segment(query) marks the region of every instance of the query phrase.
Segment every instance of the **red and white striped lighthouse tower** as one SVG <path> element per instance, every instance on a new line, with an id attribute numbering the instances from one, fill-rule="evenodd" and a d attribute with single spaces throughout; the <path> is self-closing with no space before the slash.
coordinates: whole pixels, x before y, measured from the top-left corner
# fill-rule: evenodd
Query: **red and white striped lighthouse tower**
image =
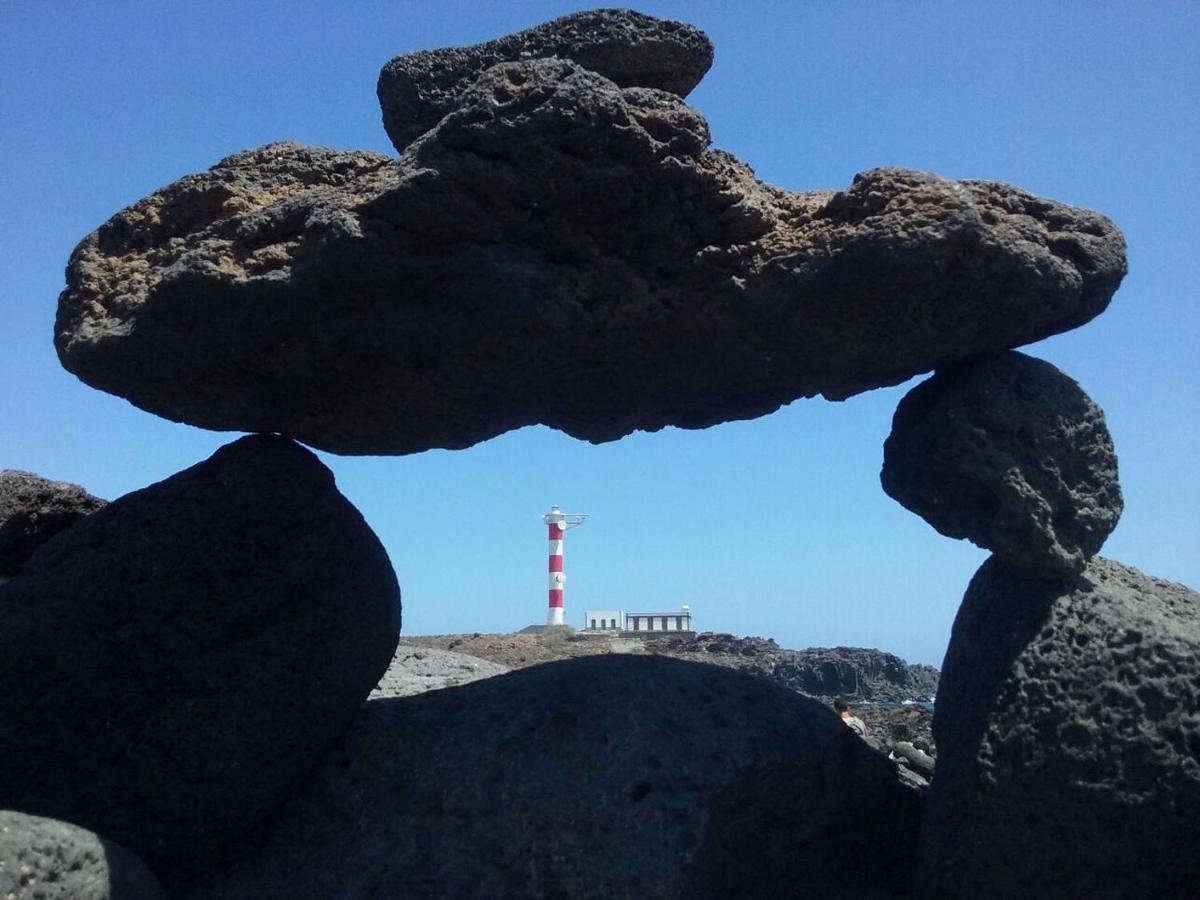
<path id="1" fill-rule="evenodd" d="M 548 529 L 549 555 L 549 603 L 547 625 L 563 625 L 565 575 L 563 563 L 563 538 L 567 529 L 582 524 L 587 515 L 564 514 L 556 504 L 543 517 Z"/>

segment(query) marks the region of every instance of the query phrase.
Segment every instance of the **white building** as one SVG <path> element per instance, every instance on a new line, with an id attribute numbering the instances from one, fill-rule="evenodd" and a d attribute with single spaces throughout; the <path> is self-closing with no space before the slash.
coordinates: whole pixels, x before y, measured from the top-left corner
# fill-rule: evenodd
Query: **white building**
<path id="1" fill-rule="evenodd" d="M 646 633 L 679 632 L 693 632 L 692 616 L 689 605 L 684 605 L 676 612 L 638 612 L 625 614 L 625 631 L 636 635 Z"/>
<path id="2" fill-rule="evenodd" d="M 624 614 L 619 610 L 586 610 L 585 615 L 585 631 L 619 631 L 624 621 Z"/>

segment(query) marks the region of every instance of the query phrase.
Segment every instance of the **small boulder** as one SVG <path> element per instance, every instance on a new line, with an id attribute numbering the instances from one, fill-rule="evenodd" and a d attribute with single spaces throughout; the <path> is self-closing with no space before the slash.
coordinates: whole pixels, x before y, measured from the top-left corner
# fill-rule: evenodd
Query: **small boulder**
<path id="1" fill-rule="evenodd" d="M 574 13 L 498 39 L 471 46 L 426 50 L 399 56 L 386 63 L 379 76 L 377 91 L 383 114 L 384 127 L 399 152 L 458 106 L 464 93 L 485 70 L 499 63 L 551 57 L 570 59 L 623 87 L 657 88 L 684 97 L 694 88 L 712 64 L 714 52 L 711 42 L 702 31 L 685 23 L 655 18 L 627 9 L 601 9 Z"/>
<path id="2" fill-rule="evenodd" d="M 0 809 L 0 896 L 8 900 L 160 900 L 165 896 L 156 878 L 139 858 L 129 850 L 92 832 L 65 822 Z"/>
<path id="3" fill-rule="evenodd" d="M 922 834 L 920 896 L 1015 897 L 1034 891 L 1043 896 L 1103 898 L 1194 897 L 1200 884 L 1200 626 L 1200 594 L 1097 556 L 1078 577 L 1057 582 L 1020 576 L 994 556 L 976 572 L 959 610 L 944 663 L 933 725 L 939 755 Z"/>
<path id="4" fill-rule="evenodd" d="M 332 475 L 312 453 L 286 439 L 256 435 L 226 445 L 206 461 L 107 505 L 38 549 L 17 577 L 0 586 L 0 724 L 0 806 L 80 823 L 134 849 L 149 861 L 200 852 L 261 820 L 289 793 L 351 720 L 389 663 L 399 628 L 400 595 L 388 556 L 357 510 L 337 491 Z"/>
<path id="5" fill-rule="evenodd" d="M 1 470 L 0 475 L 0 578 L 15 575 L 27 559 L 39 545 L 85 516 L 104 506 L 106 501 L 93 496 L 81 487 L 65 482 L 50 481 L 31 473 L 18 470 Z"/>
<path id="6" fill-rule="evenodd" d="M 907 890 L 920 805 L 918 796 L 896 784 L 891 764 L 842 725 L 828 707 L 759 678 L 718 667 L 658 657 L 612 654 L 548 663 L 455 688 L 402 699 L 370 701 L 347 738 L 327 757 L 308 786 L 279 812 L 255 847 L 176 890 L 184 898 L 516 897 L 628 898 L 753 896 L 894 897 Z"/>
<path id="7" fill-rule="evenodd" d="M 881 481 L 885 492 L 948 537 L 965 538 L 992 551 L 1014 569 L 1051 579 L 1078 573 L 1098 551 L 1119 520 L 1123 507 L 1114 448 L 1102 411 L 1074 381 L 1049 363 L 1014 351 L 941 370 L 908 393 L 899 403 L 885 447 Z"/>

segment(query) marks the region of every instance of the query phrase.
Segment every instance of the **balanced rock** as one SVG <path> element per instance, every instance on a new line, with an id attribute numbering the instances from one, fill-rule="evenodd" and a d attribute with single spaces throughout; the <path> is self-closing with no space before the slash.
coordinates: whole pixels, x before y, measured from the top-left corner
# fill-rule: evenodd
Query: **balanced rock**
<path id="1" fill-rule="evenodd" d="M 284 438 L 251 435 L 222 448 L 206 461 L 115 501 L 39 547 L 18 576 L 0 586 L 0 748 L 0 806 L 83 824 L 135 850 L 149 861 L 200 851 L 259 821 L 290 792 L 354 716 L 390 661 L 399 628 L 399 589 L 382 545 L 313 454 Z"/>
<path id="2" fill-rule="evenodd" d="M 1019 576 L 993 556 L 977 572 L 959 609 L 944 664 L 933 726 L 938 752 L 937 769 L 923 827 L 920 896 L 1011 897 L 1030 893 L 1059 897 L 1194 897 L 1200 882 L 1200 698 L 1200 595 L 1182 586 L 1146 576 L 1136 570 L 1096 556 L 1078 577 L 1058 582 Z"/>
<path id="3" fill-rule="evenodd" d="M 93 496 L 79 486 L 65 482 L 50 481 L 31 473 L 17 470 L 1 470 L 0 475 L 0 578 L 14 575 L 38 546 L 78 520 L 104 506 L 106 501 Z"/>
<path id="4" fill-rule="evenodd" d="M 0 809 L 0 896 L 8 900 L 159 900 L 165 896 L 156 878 L 139 858 L 127 849 L 92 832 L 67 823 Z"/>
<path id="5" fill-rule="evenodd" d="M 1049 363 L 1013 351 L 940 371 L 908 393 L 898 405 L 885 447 L 881 480 L 885 492 L 947 536 L 968 539 L 1000 556 L 1012 568 L 1051 579 L 1079 573 L 1115 527 L 1123 509 L 1115 451 L 1102 411 L 1076 383 Z"/>
<path id="6" fill-rule="evenodd" d="M 1078 326 L 1105 309 L 1125 270 L 1123 237 L 1106 218 L 990 182 L 960 182 L 897 168 L 867 172 L 845 191 L 795 194 L 758 182 L 748 167 L 709 145 L 705 120 L 671 93 L 617 84 L 568 60 L 540 59 L 488 68 L 445 117 L 399 158 L 277 144 L 235 155 L 124 210 L 83 241 L 72 255 L 55 329 L 62 364 L 88 383 L 165 417 L 209 428 L 280 432 L 333 452 L 382 454 L 462 447 L 537 422 L 595 442 L 671 425 L 694 428 L 765 414 L 803 395 L 842 398 L 958 360 L 1008 348 Z"/>
<path id="7" fill-rule="evenodd" d="M 655 18 L 627 9 L 602 9 L 575 13 L 511 35 L 477 45 L 429 50 L 398 56 L 382 67 L 377 88 L 385 128 L 396 149 L 401 151 L 458 106 L 463 95 L 485 70 L 496 64 L 538 58 L 567 58 L 611 80 L 620 87 L 658 88 L 685 97 L 711 67 L 714 52 L 710 40 L 702 31 L 684 23 Z"/>
<path id="8" fill-rule="evenodd" d="M 903 895 L 909 883 L 919 805 L 916 794 L 896 785 L 890 764 L 840 723 L 829 708 L 762 679 L 716 667 L 662 658 L 609 654 L 541 665 L 456 688 L 400 699 L 370 701 L 346 739 L 326 758 L 307 787 L 280 811 L 254 847 L 176 890 L 184 898 L 564 897 L 589 898 L 827 896 L 888 897 Z"/>

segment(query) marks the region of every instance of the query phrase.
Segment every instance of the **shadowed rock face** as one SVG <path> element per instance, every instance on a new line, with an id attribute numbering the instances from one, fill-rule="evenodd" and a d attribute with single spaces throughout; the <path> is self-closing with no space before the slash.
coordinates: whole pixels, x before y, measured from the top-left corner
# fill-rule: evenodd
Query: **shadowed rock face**
<path id="1" fill-rule="evenodd" d="M 713 46 L 704 32 L 684 23 L 650 17 L 628 9 L 604 9 L 575 13 L 511 35 L 477 45 L 421 51 L 396 57 L 382 68 L 377 87 L 386 132 L 399 151 L 457 107 L 463 95 L 486 69 L 499 63 L 551 57 L 570 59 L 623 87 L 643 87 L 660 89 L 684 97 L 693 89 L 713 63 Z"/>
<path id="2" fill-rule="evenodd" d="M 1001 556 L 1010 568 L 1053 579 L 1078 573 L 1099 550 L 1119 520 L 1123 507 L 1114 448 L 1102 411 L 1073 380 L 1045 361 L 1013 352 L 943 370 L 909 392 L 899 404 L 885 448 L 881 481 L 885 492 L 949 537 L 967 538 Z"/>
<path id="3" fill-rule="evenodd" d="M 64 822 L 10 811 L 0 811 L 0 897 L 22 900 L 160 900 L 165 897 L 155 877 L 132 852 L 89 831 Z"/>
<path id="4" fill-rule="evenodd" d="M 224 446 L 211 458 L 150 487 L 122 497 L 41 545 L 17 576 L 0 586 L 0 748 L 0 806 L 50 816 L 93 829 L 154 861 L 184 854 L 199 854 L 259 821 L 286 796 L 357 712 L 389 662 L 399 629 L 399 590 L 386 552 L 351 504 L 337 491 L 331 473 L 308 451 L 285 439 L 255 435 Z"/>
<path id="5" fill-rule="evenodd" d="M 38 546 L 75 522 L 105 505 L 106 501 L 91 495 L 81 487 L 70 483 L 49 481 L 34 474 L 17 470 L 2 470 L 0 474 L 0 577 L 13 576 Z"/>
<path id="6" fill-rule="evenodd" d="M 965 358 L 999 351 L 1078 326 L 1104 310 L 1125 271 L 1123 238 L 1106 218 L 990 182 L 958 182 L 904 169 L 879 169 L 860 175 L 846 191 L 795 194 L 758 182 L 748 168 L 725 153 L 709 150 L 707 123 L 675 95 L 647 88 L 625 88 L 572 62 L 546 59 L 493 66 L 464 93 L 457 108 L 393 162 L 382 156 L 278 144 L 235 155 L 205 173 L 186 177 L 116 215 L 75 249 L 59 305 L 55 342 L 64 365 L 88 383 L 162 416 L 209 428 L 280 432 L 333 452 L 363 454 L 464 447 L 520 426 L 542 423 L 595 443 L 670 425 L 693 428 L 763 415 L 800 396 L 845 397 Z"/>
<path id="7" fill-rule="evenodd" d="M 570 897 L 587 898 L 842 896 L 903 897 L 910 882 L 919 799 L 896 783 L 891 764 L 844 727 L 826 706 L 758 678 L 713 666 L 615 653 L 542 665 L 455 688 L 403 699 L 370 701 L 346 738 L 325 759 L 306 788 L 278 812 L 259 842 L 228 863 L 189 879 L 181 871 L 169 879 L 178 898 Z"/>
<path id="8" fill-rule="evenodd" d="M 933 725 L 939 756 L 922 835 L 920 897 L 1015 897 L 1041 885 L 1035 893 L 1065 897 L 1191 897 L 1200 883 L 1200 704 L 1200 595 L 1181 585 L 1146 576 L 1136 570 L 1096 556 L 1076 578 L 1059 581 L 1021 577 L 993 556 L 977 571 L 959 609 L 943 668 Z"/>

